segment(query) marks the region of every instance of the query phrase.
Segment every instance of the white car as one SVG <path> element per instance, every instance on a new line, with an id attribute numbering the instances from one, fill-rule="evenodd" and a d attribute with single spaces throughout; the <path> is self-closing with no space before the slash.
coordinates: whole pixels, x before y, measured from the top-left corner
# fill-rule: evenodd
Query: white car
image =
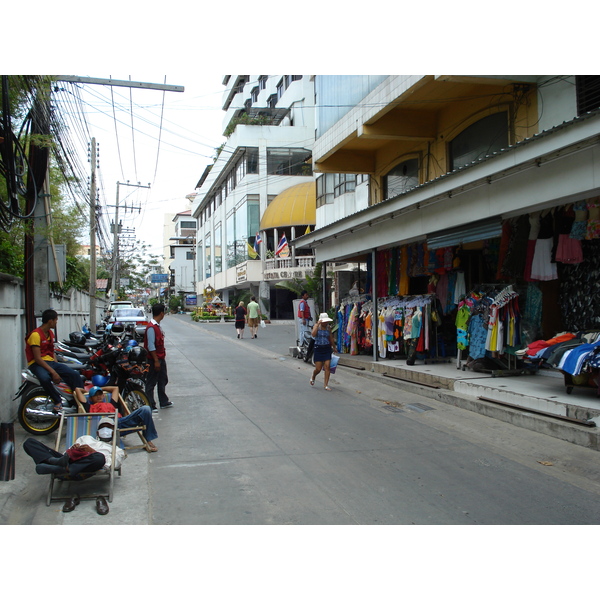
<path id="1" fill-rule="evenodd" d="M 144 334 L 149 322 L 143 309 L 127 307 L 129 308 L 116 308 L 108 320 L 108 324 L 107 329 L 112 329 L 112 325 L 116 322 L 122 323 L 126 328 L 129 326 L 133 326 L 138 339 L 143 339 Z"/>

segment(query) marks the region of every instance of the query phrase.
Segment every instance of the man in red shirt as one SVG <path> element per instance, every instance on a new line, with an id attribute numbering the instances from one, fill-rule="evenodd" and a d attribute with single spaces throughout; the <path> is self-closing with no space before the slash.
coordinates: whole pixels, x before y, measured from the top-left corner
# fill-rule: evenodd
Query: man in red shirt
<path id="1" fill-rule="evenodd" d="M 156 405 L 154 397 L 154 388 L 158 387 L 158 397 L 160 408 L 169 408 L 173 406 L 173 402 L 169 401 L 165 388 L 168 383 L 168 377 L 166 359 L 166 352 L 164 344 L 164 334 L 159 324 L 165 316 L 165 304 L 157 304 L 152 307 L 153 318 L 146 330 L 144 338 L 144 346 L 150 356 L 150 369 L 147 376 L 145 390 L 146 395 L 153 410 L 156 410 Z"/>
<path id="2" fill-rule="evenodd" d="M 34 330 L 27 336 L 25 349 L 28 368 L 37 378 L 43 388 L 52 400 L 55 412 L 62 409 L 62 397 L 52 383 L 58 384 L 63 379 L 72 390 L 85 385 L 79 373 L 65 364 L 56 361 L 54 350 L 54 335 L 52 330 L 56 327 L 58 316 L 57 312 L 52 309 L 47 309 L 42 314 L 42 325 Z"/>
<path id="3" fill-rule="evenodd" d="M 305 333 L 311 331 L 311 325 L 312 317 L 308 301 L 309 293 L 304 289 L 301 294 L 301 300 L 298 307 L 299 331 L 299 343 L 302 344 L 305 337 Z"/>

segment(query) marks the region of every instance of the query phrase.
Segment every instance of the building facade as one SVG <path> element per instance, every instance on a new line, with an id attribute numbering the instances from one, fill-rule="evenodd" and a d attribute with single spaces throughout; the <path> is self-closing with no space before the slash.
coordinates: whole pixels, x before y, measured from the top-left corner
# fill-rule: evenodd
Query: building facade
<path id="1" fill-rule="evenodd" d="M 198 183 L 192 213 L 198 224 L 197 251 L 197 291 L 201 302 L 204 288 L 216 290 L 222 300 L 228 305 L 245 290 L 259 298 L 263 312 L 274 318 L 290 317 L 292 304 L 289 292 L 275 287 L 278 282 L 297 278 L 301 279 L 315 267 L 311 251 L 291 252 L 289 242 L 313 228 L 316 222 L 314 181 L 312 171 L 312 149 L 315 135 L 314 110 L 314 77 L 299 75 L 238 75 L 224 77 L 223 109 L 225 113 L 223 128 L 227 141 L 219 150 L 215 162 L 206 168 Z"/>
<path id="2" fill-rule="evenodd" d="M 191 210 L 175 214 L 172 220 L 174 224 L 174 235 L 170 239 L 170 255 L 171 261 L 169 265 L 171 294 L 184 295 L 187 299 L 190 295 L 195 297 L 196 281 L 196 246 L 197 222 L 191 215 Z M 190 303 L 191 299 L 186 304 Z"/>
<path id="3" fill-rule="evenodd" d="M 318 263 L 352 262 L 362 266 L 362 277 L 352 295 L 341 299 L 343 305 L 368 300 L 381 317 L 381 308 L 419 295 L 422 306 L 432 302 L 437 310 L 419 313 L 424 318 L 439 317 L 448 324 L 442 335 L 447 352 L 457 349 L 456 317 L 462 301 L 473 292 L 512 293 L 519 299 L 521 339 L 513 341 L 521 346 L 531 339 L 548 338 L 563 330 L 582 330 L 600 327 L 599 265 L 600 125 L 600 78 L 595 76 L 316 76 L 315 83 L 317 137 L 313 150 L 313 166 L 317 179 L 317 228 L 294 242 L 296 252 L 312 249 Z M 334 195 L 335 186 L 345 186 L 348 175 L 354 197 L 348 200 L 347 192 Z M 375 330 L 383 321 L 374 320 Z"/>

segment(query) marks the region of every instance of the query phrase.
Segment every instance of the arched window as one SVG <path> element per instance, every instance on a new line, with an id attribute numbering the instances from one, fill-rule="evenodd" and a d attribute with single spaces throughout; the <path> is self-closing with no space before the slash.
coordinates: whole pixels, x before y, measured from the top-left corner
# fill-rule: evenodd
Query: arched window
<path id="1" fill-rule="evenodd" d="M 418 167 L 418 159 L 414 158 L 405 161 L 399 164 L 389 171 L 383 178 L 384 188 L 384 199 L 392 198 L 418 185 L 419 184 Z"/>
<path id="2" fill-rule="evenodd" d="M 453 170 L 485 157 L 508 146 L 508 116 L 506 112 L 499 112 L 483 118 L 469 126 L 449 143 L 449 154 L 450 170 Z"/>

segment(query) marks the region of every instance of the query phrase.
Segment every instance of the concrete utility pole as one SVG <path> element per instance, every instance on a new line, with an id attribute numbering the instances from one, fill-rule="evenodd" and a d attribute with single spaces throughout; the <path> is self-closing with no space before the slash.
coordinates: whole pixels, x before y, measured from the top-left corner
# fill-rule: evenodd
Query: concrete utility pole
<path id="1" fill-rule="evenodd" d="M 90 313 L 89 322 L 90 329 L 95 333 L 96 317 L 96 279 L 97 275 L 96 252 L 96 231 L 97 227 L 96 210 L 96 166 L 97 161 L 96 148 L 96 139 L 92 137 L 91 144 L 91 172 L 90 195 L 90 264 L 89 309 Z"/>
<path id="2" fill-rule="evenodd" d="M 117 191 L 116 196 L 114 229 L 113 248 L 113 270 L 112 289 L 111 300 L 117 300 L 117 292 L 119 285 L 119 242 L 120 224 L 118 220 L 119 216 L 119 186 L 125 186 L 150 189 L 150 183 L 146 186 L 139 184 L 134 184 L 117 182 Z"/>
<path id="3" fill-rule="evenodd" d="M 35 207 L 33 226 L 26 232 L 24 249 L 25 259 L 25 294 L 27 330 L 30 331 L 37 326 L 36 319 L 49 305 L 48 242 L 47 238 L 45 194 L 49 192 L 48 179 L 49 149 L 41 145 L 35 145 L 33 135 L 30 143 L 29 160 L 30 167 L 27 176 L 26 213 L 31 214 Z M 38 90 L 32 108 L 32 122 L 31 133 L 46 136 L 50 135 L 49 108 L 48 97 L 42 91 Z"/>

